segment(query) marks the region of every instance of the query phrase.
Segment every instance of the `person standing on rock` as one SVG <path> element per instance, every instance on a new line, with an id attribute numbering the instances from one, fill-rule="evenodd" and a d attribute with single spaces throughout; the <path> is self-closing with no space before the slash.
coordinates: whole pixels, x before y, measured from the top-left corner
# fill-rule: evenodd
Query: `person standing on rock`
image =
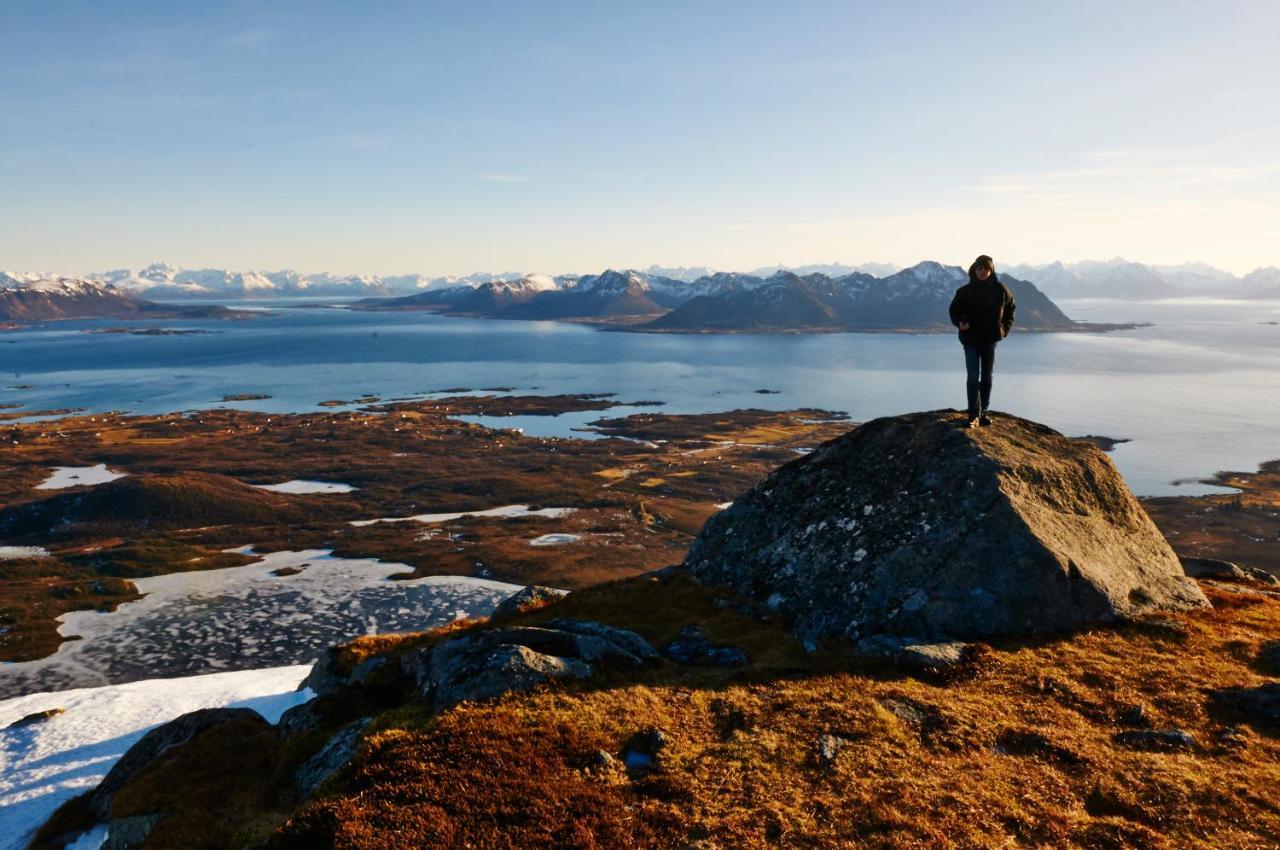
<path id="1" fill-rule="evenodd" d="M 949 309 L 951 322 L 959 328 L 959 339 L 964 348 L 967 376 L 968 427 L 972 428 L 992 425 L 988 414 L 996 345 L 1007 336 L 1014 322 L 1015 304 L 1011 291 L 996 277 L 993 258 L 981 254 L 969 268 L 969 282 L 956 291 Z"/>

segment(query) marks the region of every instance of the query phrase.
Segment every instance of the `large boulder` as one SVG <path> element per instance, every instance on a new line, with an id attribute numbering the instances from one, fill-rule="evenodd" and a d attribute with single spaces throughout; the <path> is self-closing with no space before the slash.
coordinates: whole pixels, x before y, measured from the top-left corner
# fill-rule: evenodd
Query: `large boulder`
<path id="1" fill-rule="evenodd" d="M 782 467 L 707 522 L 689 552 L 684 565 L 700 582 L 732 586 L 792 619 L 797 635 L 809 641 L 833 634 L 857 639 L 878 634 L 918 638 L 966 638 L 1066 630 L 1089 623 L 1128 619 L 1152 612 L 1197 608 L 1209 604 L 1104 452 L 1031 421 L 995 413 L 993 426 L 968 430 L 962 413 L 945 410 L 876 419 Z"/>

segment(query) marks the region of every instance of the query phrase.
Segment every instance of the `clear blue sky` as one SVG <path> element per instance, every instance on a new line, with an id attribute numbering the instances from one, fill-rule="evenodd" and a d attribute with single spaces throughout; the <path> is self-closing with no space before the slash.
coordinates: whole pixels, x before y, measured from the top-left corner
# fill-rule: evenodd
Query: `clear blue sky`
<path id="1" fill-rule="evenodd" d="M 1124 256 L 1150 262 L 1206 261 L 1240 273 L 1280 262 L 1280 49 L 1280 2 L 929 3 L 553 2 L 350 3 L 0 0 L 0 268 L 80 273 L 164 260 L 180 265 L 346 272 L 593 271 L 609 266 L 704 264 L 733 269 L 776 263 L 942 260 L 961 264 L 982 251 L 1008 262 Z"/>

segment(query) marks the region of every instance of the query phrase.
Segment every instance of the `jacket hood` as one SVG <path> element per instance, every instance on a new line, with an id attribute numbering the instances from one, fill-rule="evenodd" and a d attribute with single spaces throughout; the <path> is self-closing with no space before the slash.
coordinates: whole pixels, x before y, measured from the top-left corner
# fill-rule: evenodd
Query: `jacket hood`
<path id="1" fill-rule="evenodd" d="M 976 277 L 976 270 L 980 267 L 985 267 L 990 268 L 991 274 L 986 282 L 998 284 L 1000 282 L 995 270 L 995 265 L 993 259 L 989 256 L 984 254 L 979 256 L 970 266 L 968 272 L 969 281 L 972 283 L 983 283 Z"/>

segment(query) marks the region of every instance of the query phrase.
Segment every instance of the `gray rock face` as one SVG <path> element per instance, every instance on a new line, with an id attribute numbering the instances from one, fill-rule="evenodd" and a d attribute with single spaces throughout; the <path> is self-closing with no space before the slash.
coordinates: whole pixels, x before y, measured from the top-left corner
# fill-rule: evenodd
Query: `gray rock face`
<path id="1" fill-rule="evenodd" d="M 660 649 L 664 656 L 678 664 L 707 664 L 723 667 L 732 667 L 745 665 L 750 661 L 745 652 L 738 647 L 716 644 L 709 640 L 697 625 L 690 625 L 682 628 L 677 639 L 669 642 Z"/>
<path id="2" fill-rule="evenodd" d="M 114 819 L 108 822 L 108 835 L 99 850 L 132 850 L 142 845 L 156 824 L 162 819 L 163 815 L 154 814 Z"/>
<path id="3" fill-rule="evenodd" d="M 1187 575 L 1198 578 L 1213 578 L 1231 581 L 1253 581 L 1271 587 L 1280 587 L 1280 578 L 1260 568 L 1214 559 L 1195 557 L 1185 557 L 1180 560 Z"/>
<path id="4" fill-rule="evenodd" d="M 483 642 L 457 639 L 433 648 L 425 678 L 419 681 L 420 693 L 429 700 L 436 711 L 443 710 L 464 701 L 491 699 L 511 691 L 525 691 L 545 682 L 560 679 L 583 679 L 592 675 L 589 666 L 579 660 L 548 655 L 518 644 L 487 645 Z"/>
<path id="5" fill-rule="evenodd" d="M 1177 728 L 1165 730 L 1146 730 L 1118 732 L 1113 737 L 1113 741 L 1119 745 L 1133 749 L 1149 751 L 1159 751 L 1183 749 L 1193 749 L 1196 745 L 1195 738 L 1183 730 Z"/>
<path id="6" fill-rule="evenodd" d="M 972 645 L 957 641 L 920 642 L 909 638 L 897 638 L 884 635 L 875 635 L 859 641 L 856 647 L 858 653 L 868 657 L 886 660 L 903 667 L 923 672 L 945 672 L 959 668 L 967 661 Z"/>
<path id="7" fill-rule="evenodd" d="M 329 778 L 348 763 L 356 753 L 361 737 L 373 719 L 366 717 L 349 723 L 332 736 L 328 742 L 297 769 L 293 780 L 302 797 L 308 798 Z"/>
<path id="8" fill-rule="evenodd" d="M 339 659 L 339 646 L 335 645 L 325 649 L 317 659 L 307 677 L 295 689 L 301 691 L 309 688 L 318 696 L 333 693 L 350 684 L 350 674 L 342 669 Z"/>
<path id="9" fill-rule="evenodd" d="M 706 523 L 685 561 L 686 569 L 703 583 L 729 585 L 791 619 L 798 637 L 891 635 L 918 639 L 965 638 L 1067 630 L 1087 623 L 1125 619 L 1156 611 L 1189 609 L 1209 605 L 1103 451 L 1090 444 L 1070 439 L 1034 422 L 996 413 L 992 427 L 963 429 L 963 413 L 942 410 L 874 420 L 781 468 Z"/>
<path id="10" fill-rule="evenodd" d="M 655 649 L 643 638 L 631 631 L 589 621 L 556 619 L 539 626 L 508 627 L 471 632 L 403 655 L 400 664 L 421 698 L 439 712 L 461 702 L 494 698 L 511 691 L 524 691 L 553 680 L 584 679 L 592 676 L 592 664 L 614 662 L 636 667 L 659 657 Z"/>

